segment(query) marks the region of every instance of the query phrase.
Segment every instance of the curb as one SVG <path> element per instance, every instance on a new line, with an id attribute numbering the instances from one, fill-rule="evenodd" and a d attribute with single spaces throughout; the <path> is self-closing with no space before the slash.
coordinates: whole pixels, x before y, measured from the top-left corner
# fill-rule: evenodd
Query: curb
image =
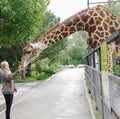
<path id="1" fill-rule="evenodd" d="M 88 102 L 88 106 L 89 104 L 90 111 L 92 118 L 92 119 L 96 119 L 92 106 L 89 96 L 87 92 L 86 83 L 85 85 L 85 80 L 83 80 L 83 83 L 86 95 Z"/>

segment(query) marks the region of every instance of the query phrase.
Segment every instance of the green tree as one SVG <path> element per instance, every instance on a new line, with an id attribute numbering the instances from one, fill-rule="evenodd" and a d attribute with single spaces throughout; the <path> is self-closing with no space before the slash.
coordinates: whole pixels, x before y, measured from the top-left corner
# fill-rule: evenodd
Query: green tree
<path id="1" fill-rule="evenodd" d="M 46 9 L 48 4 L 49 4 L 49 0 L 1 0 L 0 3 L 0 61 L 7 60 L 10 64 L 12 67 L 16 67 L 16 66 L 20 60 L 22 48 L 22 44 L 26 44 L 25 43 L 28 37 L 34 37 L 39 34 L 39 26 L 42 24 Z"/>
<path id="2" fill-rule="evenodd" d="M 114 3 L 114 8 L 113 12 L 116 16 L 120 17 L 120 11 L 119 13 L 120 9 L 120 1 L 118 0 Z"/>
<path id="3" fill-rule="evenodd" d="M 70 39 L 72 43 L 70 44 L 72 44 L 69 52 L 71 52 L 69 54 L 71 58 L 71 63 L 76 65 L 79 64 L 83 64 L 84 62 L 84 58 L 87 54 L 88 53 L 87 50 L 87 40 L 86 42 L 87 36 L 87 32 L 83 31 L 79 32 L 77 32 L 72 35 L 71 39 Z"/>
<path id="4" fill-rule="evenodd" d="M 16 46 L 11 46 L 13 47 L 9 46 L 8 47 L 4 47 L 0 48 L 0 62 L 6 60 L 8 61 L 10 66 L 13 71 L 18 68 L 19 58 L 20 60 L 21 54 L 21 47 L 19 46 L 20 47 Z"/>
<path id="5" fill-rule="evenodd" d="M 61 46 L 61 50 L 59 50 L 59 52 L 56 50 L 53 51 L 55 52 L 54 55 L 52 55 L 51 64 L 58 64 L 67 65 L 72 64 L 76 65 L 79 64 L 83 64 L 84 62 L 84 58 L 87 54 L 87 43 L 86 41 L 87 37 L 87 33 L 83 31 L 84 32 L 77 32 L 71 35 L 65 39 L 63 40 L 62 41 L 64 45 L 64 47 Z M 52 54 L 50 53 L 51 49 L 50 48 L 49 52 L 50 54 L 48 55 Z M 57 50 L 57 47 L 56 48 Z"/>
<path id="6" fill-rule="evenodd" d="M 86 43 L 87 36 L 87 32 L 83 31 L 80 32 L 77 32 L 73 34 L 68 38 L 67 42 L 67 46 L 65 50 L 67 52 L 67 56 L 68 54 L 70 58 L 69 59 L 69 64 L 75 64 L 73 65 L 82 64 L 84 63 L 84 58 L 87 54 L 87 41 Z"/>
<path id="7" fill-rule="evenodd" d="M 58 42 L 55 44 L 54 44 L 43 51 L 40 55 L 40 59 L 44 58 L 48 58 L 50 60 L 49 64 L 53 64 L 54 63 L 58 61 L 56 61 L 58 56 L 58 55 L 62 50 L 63 52 L 63 48 L 64 50 L 67 45 L 67 40 L 63 39 L 65 40 L 62 40 Z M 61 56 L 62 56 L 62 55 L 61 54 Z"/>
<path id="8" fill-rule="evenodd" d="M 0 45 L 3 46 L 5 45 L 8 46 L 8 44 L 11 45 L 15 45 L 20 44 L 20 43 L 25 41 L 29 36 L 36 36 L 38 34 L 39 28 L 39 27 L 42 23 L 43 17 L 44 17 L 44 13 L 49 2 L 49 0 L 1 0 L 0 3 L 0 17 Z"/>
<path id="9" fill-rule="evenodd" d="M 60 18 L 55 16 L 50 10 L 48 11 L 46 11 L 44 16 L 42 24 L 39 26 L 39 32 L 38 37 L 40 37 L 42 35 L 56 24 L 59 22 L 60 22 Z"/>

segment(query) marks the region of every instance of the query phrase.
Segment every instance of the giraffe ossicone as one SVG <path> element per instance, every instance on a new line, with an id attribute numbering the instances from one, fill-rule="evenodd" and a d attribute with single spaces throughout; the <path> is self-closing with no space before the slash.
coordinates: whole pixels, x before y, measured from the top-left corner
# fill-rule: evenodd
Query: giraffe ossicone
<path id="1" fill-rule="evenodd" d="M 38 38 L 37 42 L 26 45 L 23 49 L 21 61 L 21 65 L 22 65 L 25 67 L 30 63 L 34 61 L 44 49 L 53 44 L 75 32 L 83 30 L 87 31 L 89 36 L 87 40 L 87 43 L 90 48 L 94 48 L 98 45 L 100 44 L 114 32 L 119 29 L 120 29 L 120 18 L 116 17 L 109 9 L 101 5 L 97 5 L 97 6 L 83 10 L 72 16 L 61 23 L 59 23 L 52 28 L 42 36 L 43 37 Z M 107 46 L 108 54 L 108 62 L 109 62 L 108 66 L 109 72 L 112 72 L 112 56 L 117 50 L 118 49 L 120 49 L 120 42 L 114 42 Z M 120 56 L 120 53 L 116 53 L 119 54 Z M 116 47 L 117 49 L 115 49 Z M 28 51 L 29 49 L 29 53 Z"/>

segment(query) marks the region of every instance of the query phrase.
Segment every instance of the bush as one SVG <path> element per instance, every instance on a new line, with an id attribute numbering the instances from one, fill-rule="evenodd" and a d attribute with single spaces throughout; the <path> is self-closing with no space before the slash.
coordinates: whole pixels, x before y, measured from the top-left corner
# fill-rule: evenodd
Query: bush
<path id="1" fill-rule="evenodd" d="M 42 71 L 49 74 L 54 74 L 56 72 L 50 67 L 44 67 L 43 66 Z"/>
<path id="2" fill-rule="evenodd" d="M 52 74 L 47 73 L 43 72 L 39 74 L 35 77 L 35 80 L 44 80 L 50 77 Z"/>
<path id="3" fill-rule="evenodd" d="M 21 79 L 21 77 L 22 76 L 18 75 L 15 80 L 15 83 L 19 83 L 26 82 L 35 81 L 35 77 L 26 77 L 25 79 Z"/>
<path id="4" fill-rule="evenodd" d="M 44 80 L 48 78 L 54 74 L 56 73 L 56 70 L 57 72 L 59 68 L 60 70 L 61 66 L 53 65 L 55 66 L 47 66 L 47 67 L 40 65 L 42 64 L 37 64 L 37 69 L 41 69 L 38 71 L 42 71 L 40 73 L 36 75 L 37 74 L 34 74 L 35 80 Z"/>
<path id="5" fill-rule="evenodd" d="M 114 68 L 114 74 L 118 76 L 120 76 L 120 65 L 115 65 Z"/>
<path id="6" fill-rule="evenodd" d="M 35 66 L 36 71 L 39 73 L 43 70 L 42 69 L 38 62 L 37 62 Z"/>
<path id="7" fill-rule="evenodd" d="M 35 81 L 38 80 L 36 81 L 40 80 L 44 80 L 48 78 L 54 74 L 61 69 L 61 66 L 56 65 L 52 66 L 54 65 L 50 66 L 46 66 L 46 67 L 41 65 L 40 63 L 37 63 L 34 68 L 33 66 L 31 70 L 32 72 L 32 76 L 30 77 L 25 77 L 25 79 L 21 79 L 21 75 L 18 75 L 16 78 L 15 82 L 24 82 Z M 37 68 L 37 72 L 36 70 Z"/>

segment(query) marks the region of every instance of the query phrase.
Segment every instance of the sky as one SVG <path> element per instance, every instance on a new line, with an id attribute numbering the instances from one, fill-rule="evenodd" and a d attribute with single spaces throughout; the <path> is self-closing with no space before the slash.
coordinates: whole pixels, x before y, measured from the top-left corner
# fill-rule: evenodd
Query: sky
<path id="1" fill-rule="evenodd" d="M 76 13 L 86 8 L 87 8 L 87 0 L 50 0 L 50 3 L 48 7 L 48 10 L 51 10 L 56 16 L 60 17 L 61 21 L 63 21 Z M 89 3 L 100 2 L 105 2 L 109 0 L 89 0 Z M 91 4 L 90 7 L 97 5 L 98 4 Z"/>

